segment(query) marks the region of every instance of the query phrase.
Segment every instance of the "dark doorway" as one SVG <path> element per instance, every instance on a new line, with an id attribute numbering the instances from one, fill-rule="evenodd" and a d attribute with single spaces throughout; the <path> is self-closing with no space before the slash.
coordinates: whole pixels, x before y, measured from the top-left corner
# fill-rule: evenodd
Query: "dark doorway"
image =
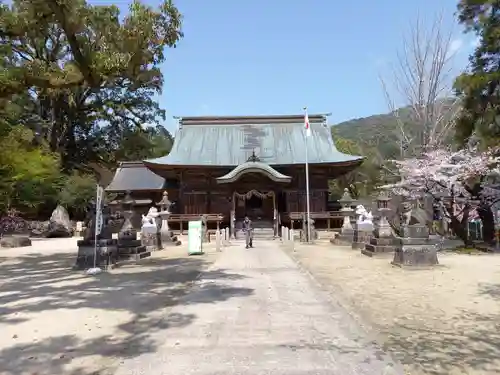
<path id="1" fill-rule="evenodd" d="M 264 215 L 263 204 L 263 199 L 254 195 L 245 201 L 245 215 L 249 217 L 252 221 L 261 220 Z"/>
<path id="2" fill-rule="evenodd" d="M 246 201 L 246 208 L 253 209 L 257 209 L 262 208 L 263 202 L 264 201 L 260 198 L 254 195 L 253 195 L 248 199 Z"/>
<path id="3" fill-rule="evenodd" d="M 287 212 L 286 193 L 284 192 L 279 192 L 277 198 L 277 208 L 278 212 Z"/>

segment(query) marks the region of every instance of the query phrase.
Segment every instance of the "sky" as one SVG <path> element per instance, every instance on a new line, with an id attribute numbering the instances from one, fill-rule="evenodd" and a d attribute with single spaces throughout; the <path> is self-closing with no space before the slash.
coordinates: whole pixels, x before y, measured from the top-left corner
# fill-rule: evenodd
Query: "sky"
<path id="1" fill-rule="evenodd" d="M 466 68 L 468 56 L 473 49 L 474 37 L 463 34 L 454 17 L 457 0 L 366 0 L 362 1 L 292 0 L 174 0 L 184 17 L 183 24 L 184 37 L 175 49 L 167 50 L 167 59 L 161 67 L 165 80 L 163 92 L 159 97 L 160 104 L 167 111 L 168 119 L 164 125 L 172 132 L 177 127 L 173 116 L 299 114 L 306 105 L 310 113 L 331 113 L 328 123 L 332 124 L 389 111 L 378 77 L 388 75 L 390 64 L 395 62 L 397 50 L 401 47 L 402 37 L 418 14 L 425 24 L 439 13 L 444 15 L 444 28 L 454 29 L 452 47 L 456 54 L 454 62 L 458 70 Z M 131 1 L 117 0 L 115 4 L 126 10 Z M 159 0 L 146 0 L 148 4 L 155 5 Z M 104 0 L 91 1 L 105 4 Z"/>

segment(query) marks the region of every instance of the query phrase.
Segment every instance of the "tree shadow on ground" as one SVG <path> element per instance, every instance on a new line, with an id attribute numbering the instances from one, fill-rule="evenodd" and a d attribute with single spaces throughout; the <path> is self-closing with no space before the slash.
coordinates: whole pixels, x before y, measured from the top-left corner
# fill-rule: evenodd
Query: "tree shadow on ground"
<path id="1" fill-rule="evenodd" d="M 496 313 L 486 314 L 478 313 L 462 310 L 460 315 L 446 322 L 447 327 L 453 327 L 444 331 L 437 331 L 431 328 L 427 329 L 417 329 L 403 325 L 398 325 L 397 329 L 401 332 L 397 335 L 394 331 L 387 333 L 389 337 L 384 346 L 385 349 L 393 353 L 395 357 L 424 374 L 435 375 L 464 374 L 481 374 L 487 375 L 500 373 L 500 314 Z M 478 293 L 497 300 L 500 300 L 500 285 L 482 284 Z"/>
<path id="2" fill-rule="evenodd" d="M 152 338 L 153 334 L 174 327 L 181 327 L 191 324 L 196 318 L 195 314 L 170 313 L 165 309 L 172 306 L 216 303 L 236 297 L 244 297 L 253 294 L 253 289 L 231 287 L 228 281 L 244 277 L 224 270 L 205 270 L 207 263 L 203 258 L 148 258 L 135 265 L 126 266 L 112 272 L 89 276 L 71 269 L 75 259 L 75 254 L 56 254 L 46 255 L 34 253 L 13 258 L 0 257 L 0 325 L 15 331 L 16 327 L 28 324 L 40 314 L 75 310 L 74 319 L 81 319 L 76 311 L 80 309 L 96 310 L 86 314 L 87 320 L 72 325 L 64 321 L 43 321 L 43 324 L 54 324 L 59 335 L 28 343 L 14 336 L 1 338 L 4 343 L 0 352 L 0 372 L 10 374 L 63 374 L 80 375 L 93 373 L 88 368 L 72 366 L 70 372 L 66 366 L 72 361 L 97 355 L 113 361 L 155 351 L 157 344 Z M 100 314 L 115 313 L 124 312 L 130 317 L 117 321 L 110 334 L 110 327 L 100 335 L 93 331 L 90 339 L 81 336 L 87 329 L 88 318 L 98 320 Z M 209 281 L 189 292 L 192 284 L 198 278 Z M 88 331 L 99 330 L 99 325 L 94 322 L 89 324 Z M 83 328 L 75 331 L 75 325 Z"/>

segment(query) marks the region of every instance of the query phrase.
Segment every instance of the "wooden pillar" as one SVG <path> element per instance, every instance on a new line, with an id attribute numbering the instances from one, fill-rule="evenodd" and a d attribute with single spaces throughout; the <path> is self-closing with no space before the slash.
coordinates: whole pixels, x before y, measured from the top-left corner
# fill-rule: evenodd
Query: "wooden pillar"
<path id="1" fill-rule="evenodd" d="M 184 202 L 184 188 L 185 190 L 184 181 L 184 172 L 182 169 L 179 173 L 178 177 L 179 183 L 179 193 L 178 198 L 180 205 L 179 210 L 179 214 L 183 214 L 185 213 Z"/>

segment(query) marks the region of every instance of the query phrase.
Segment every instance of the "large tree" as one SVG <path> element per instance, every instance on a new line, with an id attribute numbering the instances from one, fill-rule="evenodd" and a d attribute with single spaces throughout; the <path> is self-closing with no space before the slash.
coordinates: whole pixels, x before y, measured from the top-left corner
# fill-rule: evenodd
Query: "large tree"
<path id="1" fill-rule="evenodd" d="M 401 178 L 399 182 L 384 186 L 390 188 L 395 194 L 407 196 L 411 199 L 420 198 L 431 195 L 435 202 L 440 202 L 442 210 L 455 234 L 464 241 L 466 245 L 471 245 L 467 228 L 472 209 L 477 209 L 485 227 L 484 236 L 486 241 L 493 240 L 490 231 L 486 226 L 492 221 L 484 219 L 481 210 L 491 212 L 490 208 L 500 197 L 496 191 L 482 184 L 486 177 L 493 173 L 498 174 L 498 150 L 491 149 L 486 152 L 479 152 L 474 149 L 467 148 L 454 152 L 443 149 L 438 149 L 423 153 L 419 157 L 393 161 Z"/>
<path id="2" fill-rule="evenodd" d="M 82 0 L 15 0 L 9 5 L 0 5 L 0 70 L 0 112 L 9 115 L 2 118 L 13 118 L 11 122 L 28 126 L 42 139 L 46 141 L 51 151 L 60 155 L 63 169 L 68 170 L 84 167 L 92 162 L 103 163 L 109 162 L 100 153 L 103 134 L 113 134 L 122 137 L 145 124 L 159 124 L 165 114 L 153 97 L 162 91 L 163 79 L 159 66 L 165 59 L 165 48 L 175 46 L 182 34 L 180 30 L 181 17 L 177 9 L 170 0 L 164 1 L 157 10 L 138 1 L 133 2 L 127 15 L 122 16 L 116 6 L 93 6 Z M 15 111 L 20 112 L 15 116 L 11 116 Z M 12 125 L 6 122 L 3 127 Z"/>
<path id="3" fill-rule="evenodd" d="M 397 60 L 389 66 L 390 72 L 389 76 L 380 75 L 382 87 L 391 113 L 397 124 L 397 136 L 399 140 L 400 158 L 406 157 L 417 156 L 422 153 L 445 144 L 452 138 L 456 117 L 459 107 L 458 99 L 453 98 L 453 73 L 455 52 L 452 47 L 452 30 L 446 27 L 442 18 L 439 14 L 428 24 L 418 17 L 410 23 L 408 31 L 403 34 L 401 46 L 397 52 Z"/>
<path id="4" fill-rule="evenodd" d="M 470 57 L 470 69 L 456 80 L 457 93 L 462 97 L 463 109 L 457 125 L 457 139 L 463 143 L 467 142 L 471 135 L 475 134 L 481 137 L 485 146 L 499 143 L 500 139 L 500 0 L 461 0 L 458 5 L 458 17 L 460 22 L 466 26 L 466 31 L 476 35 L 478 42 L 474 52 Z"/>

